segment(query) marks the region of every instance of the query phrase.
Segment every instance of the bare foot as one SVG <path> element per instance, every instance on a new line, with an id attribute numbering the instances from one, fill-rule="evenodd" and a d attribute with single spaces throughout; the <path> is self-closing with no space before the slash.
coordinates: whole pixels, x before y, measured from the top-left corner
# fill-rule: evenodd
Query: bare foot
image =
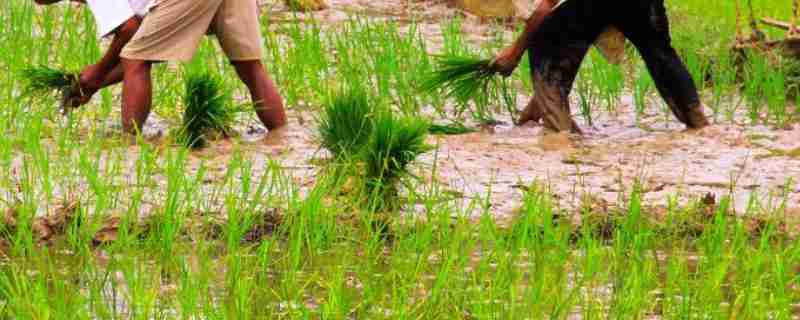
<path id="1" fill-rule="evenodd" d="M 283 126 L 278 128 L 270 130 L 267 134 L 263 139 L 263 141 L 266 145 L 271 146 L 284 147 L 288 145 L 289 131 L 289 126 Z"/>
<path id="2" fill-rule="evenodd" d="M 697 108 L 693 108 L 688 112 L 687 117 L 687 127 L 691 129 L 701 129 L 711 124 L 703 112 L 702 106 Z"/>
<path id="3" fill-rule="evenodd" d="M 517 68 L 524 53 L 524 50 L 520 50 L 518 47 L 513 46 L 503 49 L 491 62 L 489 68 L 493 71 L 498 73 L 506 77 L 508 77 L 513 74 L 513 71 Z"/>
<path id="4" fill-rule="evenodd" d="M 541 138 L 540 139 L 540 147 L 545 151 L 571 151 L 575 149 L 576 145 L 574 138 L 570 133 L 564 131 L 560 132 L 554 131 L 550 129 L 545 129 Z"/>
<path id="5" fill-rule="evenodd" d="M 514 125 L 521 126 L 529 122 L 533 122 L 538 123 L 542 117 L 542 113 L 538 109 L 528 106 L 519 116 L 517 120 L 516 120 Z"/>

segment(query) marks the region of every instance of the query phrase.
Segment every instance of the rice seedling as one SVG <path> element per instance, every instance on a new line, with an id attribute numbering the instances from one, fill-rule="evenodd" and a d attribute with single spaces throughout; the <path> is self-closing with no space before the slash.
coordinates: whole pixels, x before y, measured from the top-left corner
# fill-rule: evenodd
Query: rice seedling
<path id="1" fill-rule="evenodd" d="M 435 57 L 437 66 L 427 79 L 421 83 L 420 88 L 421 92 L 432 93 L 439 92 L 448 98 L 453 99 L 463 107 L 472 102 L 481 107 L 487 104 L 492 93 L 497 91 L 499 87 L 499 81 L 496 77 L 496 73 L 490 66 L 491 61 L 470 56 L 441 55 Z"/>
<path id="2" fill-rule="evenodd" d="M 373 130 L 373 119 L 375 110 L 364 90 L 354 88 L 333 96 L 325 108 L 319 122 L 317 135 L 322 146 L 332 153 L 336 157 L 355 156 L 367 142 Z"/>
<path id="3" fill-rule="evenodd" d="M 408 172 L 408 165 L 415 161 L 418 156 L 430 150 L 431 147 L 427 144 L 426 139 L 429 130 L 428 125 L 425 121 L 411 117 L 398 117 L 386 111 L 376 116 L 372 133 L 364 150 L 365 173 L 371 197 L 378 201 L 375 205 L 379 207 L 384 207 L 390 204 L 389 199 L 398 193 L 398 179 Z"/>
<path id="4" fill-rule="evenodd" d="M 584 76 L 579 76 L 576 82 L 576 90 L 578 94 L 579 100 L 579 108 L 581 116 L 584 118 L 589 126 L 594 126 L 593 107 L 596 104 L 598 99 L 594 89 L 590 84 L 588 79 Z"/>
<path id="5" fill-rule="evenodd" d="M 647 104 L 647 98 L 649 93 L 654 86 L 653 80 L 648 71 L 644 67 L 640 67 L 637 72 L 637 76 L 635 80 L 634 87 L 634 103 L 637 119 L 637 123 L 644 114 L 646 110 Z"/>
<path id="6" fill-rule="evenodd" d="M 21 77 L 23 80 L 25 94 L 33 96 L 40 95 L 45 95 L 53 92 L 66 90 L 78 86 L 78 78 L 77 74 L 59 69 L 43 66 L 31 67 L 26 68 L 21 71 Z"/>
<path id="7" fill-rule="evenodd" d="M 232 125 L 235 119 L 236 110 L 232 106 L 232 98 L 230 90 L 226 88 L 222 78 L 208 73 L 192 73 L 187 76 L 183 101 L 185 106 L 185 110 L 179 140 L 189 148 L 200 148 L 206 145 L 208 140 L 217 136 L 228 137 L 232 132 Z"/>

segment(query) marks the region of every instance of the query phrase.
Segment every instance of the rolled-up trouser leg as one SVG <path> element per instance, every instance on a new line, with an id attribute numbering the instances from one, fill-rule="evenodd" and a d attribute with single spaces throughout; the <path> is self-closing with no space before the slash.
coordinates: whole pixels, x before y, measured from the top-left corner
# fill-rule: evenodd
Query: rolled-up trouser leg
<path id="1" fill-rule="evenodd" d="M 708 125 L 708 121 L 703 113 L 697 89 L 686 67 L 671 44 L 668 19 L 664 5 L 664 0 L 627 0 L 626 13 L 615 16 L 613 24 L 618 27 L 637 48 L 643 58 L 660 94 L 680 121 L 691 128 L 698 128 Z"/>
<path id="2" fill-rule="evenodd" d="M 564 131 L 569 131 L 577 133 L 581 132 L 577 124 L 572 117 L 569 106 L 569 88 L 564 87 L 562 84 L 548 81 L 545 76 L 534 71 L 535 94 L 528 108 L 532 109 L 528 112 L 539 112 L 544 125 L 547 128 L 557 132 Z"/>

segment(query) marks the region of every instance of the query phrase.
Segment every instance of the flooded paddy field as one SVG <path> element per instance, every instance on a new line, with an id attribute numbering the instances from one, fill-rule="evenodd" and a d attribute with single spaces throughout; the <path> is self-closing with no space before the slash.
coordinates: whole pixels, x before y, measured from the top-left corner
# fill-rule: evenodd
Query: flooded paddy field
<path id="1" fill-rule="evenodd" d="M 265 38 L 265 65 L 279 86 L 289 113 L 289 127 L 268 133 L 250 112 L 249 95 L 213 41 L 206 41 L 190 64 L 162 64 L 154 67 L 154 110 L 141 137 L 121 134 L 119 86 L 98 93 L 91 103 L 65 117 L 57 114 L 58 97 L 26 95 L 17 74 L 23 66 L 44 64 L 76 70 L 95 61 L 108 42 L 96 40 L 92 17 L 80 4 L 39 7 L 21 0 L 0 4 L 0 64 L 6 71 L 0 78 L 0 211 L 3 215 L 0 270 L 0 316 L 11 319 L 295 319 L 512 319 L 701 318 L 800 319 L 800 246 L 800 130 L 797 87 L 792 69 L 755 54 L 743 63 L 730 56 L 735 14 L 731 3 L 668 2 L 675 45 L 696 79 L 713 126 L 689 132 L 670 114 L 634 48 L 628 48 L 623 65 L 610 65 L 594 50 L 584 64 L 571 99 L 574 116 L 584 132 L 583 136 L 549 133 L 539 124 L 513 125 L 515 116 L 533 94 L 527 61 L 507 81 L 507 98 L 466 106 L 417 88 L 435 68 L 434 55 L 448 52 L 490 57 L 511 40 L 522 23 L 520 18 L 482 20 L 444 1 L 328 0 L 328 10 L 297 14 L 278 2 L 262 1 L 262 28 Z M 328 105 L 351 86 L 366 86 L 370 104 L 389 110 L 401 121 L 419 120 L 468 128 L 462 134 L 425 136 L 428 148 L 395 180 L 370 180 L 368 160 L 336 156 L 325 146 L 319 130 Z M 214 140 L 200 150 L 187 149 L 175 140 L 183 117 L 184 76 L 197 66 L 222 77 L 240 111 L 229 138 Z M 788 18 L 789 2 L 753 1 L 759 15 Z"/>

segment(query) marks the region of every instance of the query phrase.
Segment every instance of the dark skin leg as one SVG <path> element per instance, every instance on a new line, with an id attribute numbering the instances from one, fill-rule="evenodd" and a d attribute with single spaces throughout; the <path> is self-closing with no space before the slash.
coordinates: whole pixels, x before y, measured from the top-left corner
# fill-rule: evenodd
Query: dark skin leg
<path id="1" fill-rule="evenodd" d="M 152 62 L 137 60 L 123 59 L 122 63 L 124 70 L 122 125 L 125 132 L 133 134 L 140 132 L 150 112 L 152 100 L 152 87 L 151 70 Z M 287 120 L 282 100 L 275 85 L 269 77 L 260 61 L 238 61 L 233 64 L 242 81 L 247 85 L 251 93 L 258 117 L 268 129 L 273 130 L 286 126 Z"/>
<path id="2" fill-rule="evenodd" d="M 151 72 L 152 62 L 137 60 L 123 59 L 122 64 L 124 71 L 122 118 L 122 125 L 125 132 L 131 134 L 136 134 L 140 132 L 150 112 L 152 101 L 152 85 Z"/>
<path id="3" fill-rule="evenodd" d="M 256 113 L 261 121 L 267 129 L 272 130 L 283 127 L 287 125 L 287 118 L 281 97 L 274 82 L 269 77 L 261 61 L 255 60 L 251 61 L 231 61 L 234 67 L 241 80 L 249 89 Z"/>

